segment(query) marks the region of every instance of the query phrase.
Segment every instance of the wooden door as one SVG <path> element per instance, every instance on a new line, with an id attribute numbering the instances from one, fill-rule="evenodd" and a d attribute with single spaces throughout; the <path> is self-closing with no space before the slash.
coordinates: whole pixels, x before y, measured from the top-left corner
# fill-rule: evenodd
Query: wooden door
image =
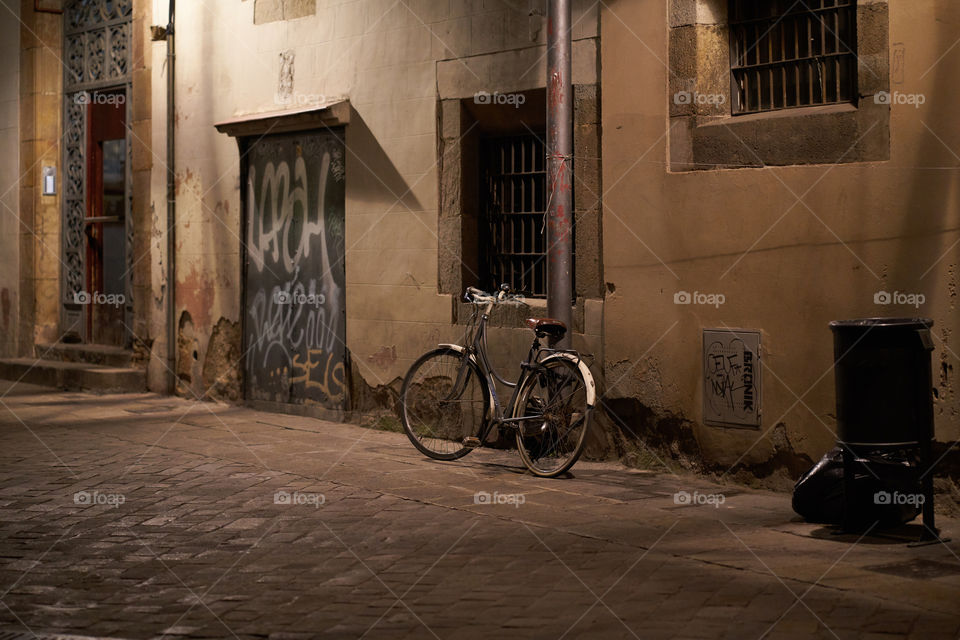
<path id="1" fill-rule="evenodd" d="M 92 343 L 123 346 L 127 332 L 124 324 L 125 298 L 127 271 L 125 232 L 125 215 L 127 160 L 125 121 L 126 111 L 124 90 L 90 92 L 88 106 L 87 193 L 84 226 L 87 241 L 85 268 L 85 340 Z"/>

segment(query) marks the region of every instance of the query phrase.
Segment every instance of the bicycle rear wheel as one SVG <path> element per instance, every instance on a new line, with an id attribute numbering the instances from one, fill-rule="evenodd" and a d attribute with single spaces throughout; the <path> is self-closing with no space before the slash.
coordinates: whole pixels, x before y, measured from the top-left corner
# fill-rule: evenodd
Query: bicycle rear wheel
<path id="1" fill-rule="evenodd" d="M 587 402 L 586 382 L 577 365 L 569 360 L 554 357 L 544 362 L 542 366 L 522 381 L 514 411 L 514 417 L 527 417 L 532 419 L 520 421 L 517 432 L 517 448 L 524 463 L 533 474 L 542 477 L 554 477 L 567 471 L 579 458 L 584 448 L 592 409 Z"/>
<path id="2" fill-rule="evenodd" d="M 453 460 L 463 456 L 471 450 L 464 445 L 464 437 L 480 435 L 489 407 L 489 395 L 486 382 L 476 364 L 459 351 L 445 346 L 424 355 L 413 364 L 406 376 L 401 391 L 402 421 L 406 434 L 416 448 L 429 457 L 442 460 Z"/>

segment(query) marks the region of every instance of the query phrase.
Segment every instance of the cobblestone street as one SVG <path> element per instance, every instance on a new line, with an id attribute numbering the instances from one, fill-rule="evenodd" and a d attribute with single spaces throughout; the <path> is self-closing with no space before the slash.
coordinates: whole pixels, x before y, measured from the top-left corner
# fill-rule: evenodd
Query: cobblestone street
<path id="1" fill-rule="evenodd" d="M 420 456 L 402 434 L 147 394 L 96 396 L 3 383 L 0 482 L 0 631 L 126 638 L 180 637 L 255 638 L 812 638 L 956 638 L 960 627 L 960 525 L 942 517 L 943 534 L 955 542 L 913 548 L 888 537 L 833 536 L 825 528 L 800 522 L 791 511 L 788 495 L 715 485 L 695 476 L 638 471 L 611 464 L 578 463 L 571 479 L 543 480 L 527 475 L 514 454 L 480 449 L 457 463 L 437 463 Z M 698 505 L 675 504 L 678 490 L 711 501 Z"/>

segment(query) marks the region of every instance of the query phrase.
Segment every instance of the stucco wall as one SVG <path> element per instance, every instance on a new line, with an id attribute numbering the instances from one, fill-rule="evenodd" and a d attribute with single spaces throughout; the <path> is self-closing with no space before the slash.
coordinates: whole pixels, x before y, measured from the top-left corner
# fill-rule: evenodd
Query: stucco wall
<path id="1" fill-rule="evenodd" d="M 935 319 L 936 439 L 946 443 L 960 437 L 956 374 L 958 367 L 957 320 L 958 158 L 960 126 L 954 114 L 960 89 L 953 79 L 960 70 L 960 49 L 953 49 L 960 7 L 940 0 L 889 3 L 889 46 L 897 53 L 890 84 L 892 90 L 927 97 L 924 105 L 893 105 L 890 114 L 890 160 L 881 162 L 683 172 L 669 172 L 668 3 L 645 0 L 612 0 L 602 12 L 603 162 L 606 191 L 604 214 L 604 269 L 609 292 L 605 303 L 606 392 L 635 429 L 649 433 L 671 429 L 675 448 L 700 448 L 702 456 L 723 471 L 736 464 L 759 465 L 781 453 L 788 462 L 794 452 L 816 458 L 832 445 L 836 425 L 830 320 L 872 316 L 926 316 Z M 761 330 L 763 343 L 763 417 L 761 430 L 703 426 L 702 416 L 701 330 L 712 326 Z M 926 302 L 919 307 L 874 304 L 876 291 L 923 293 Z M 722 293 L 727 300 L 721 307 L 674 304 L 674 292 Z"/>
<path id="2" fill-rule="evenodd" d="M 16 355 L 17 349 L 19 294 L 19 179 L 20 175 L 19 114 L 19 72 L 20 40 L 19 7 L 15 3 L 10 9 L 13 15 L 7 14 L 0 23 L 0 58 L 9 62 L 0 69 L 0 356 Z"/>
<path id="3" fill-rule="evenodd" d="M 542 18 L 528 16 L 528 3 L 497 0 L 481 3 L 462 0 L 394 3 L 386 0 L 317 3 L 315 15 L 254 25 L 254 3 L 182 3 L 178 8 L 177 55 L 178 319 L 188 310 L 196 362 L 181 363 L 180 368 L 193 367 L 193 391 L 203 393 L 202 373 L 208 342 L 219 320 L 240 321 L 240 179 L 236 141 L 215 131 L 212 124 L 239 116 L 307 105 L 347 97 L 355 110 L 346 129 L 346 282 L 347 342 L 356 371 L 367 386 L 387 385 L 403 374 L 415 358 L 435 343 L 457 339 L 462 328 L 454 325 L 454 297 L 438 294 L 437 168 L 438 154 L 437 106 L 441 85 L 458 94 L 468 89 L 505 92 L 543 86 L 545 63 Z M 590 1 L 575 1 L 576 69 L 586 69 L 596 81 L 598 12 Z M 153 100 L 155 148 L 162 149 L 160 119 L 164 109 L 159 66 L 155 66 Z M 281 53 L 293 53 L 291 82 L 285 102 L 277 100 L 283 74 Z M 161 180 L 154 169 L 153 198 L 155 208 L 164 202 Z M 164 281 L 155 269 L 154 290 Z M 162 222 L 155 222 L 155 233 L 163 233 Z M 162 250 L 154 255 L 159 269 Z"/>
<path id="4" fill-rule="evenodd" d="M 62 20 L 59 14 L 33 11 L 33 3 L 23 2 L 21 6 L 19 68 L 20 77 L 19 116 L 20 128 L 19 223 L 19 309 L 18 355 L 34 355 L 34 345 L 54 342 L 60 334 L 59 319 L 61 306 L 60 283 L 63 263 L 61 255 L 61 200 L 63 177 L 60 142 L 62 133 Z M 55 167 L 57 172 L 57 195 L 41 195 L 42 169 L 46 166 Z"/>

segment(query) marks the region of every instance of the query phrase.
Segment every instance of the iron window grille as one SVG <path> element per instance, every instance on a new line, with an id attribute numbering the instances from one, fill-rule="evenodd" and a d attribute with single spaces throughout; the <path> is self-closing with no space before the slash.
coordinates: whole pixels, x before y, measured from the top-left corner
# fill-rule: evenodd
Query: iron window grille
<path id="1" fill-rule="evenodd" d="M 800 107 L 841 103 L 855 103 L 857 92 L 856 23 L 856 0 L 729 0 L 729 19 L 731 58 L 732 108 L 735 115 Z"/>
<path id="2" fill-rule="evenodd" d="M 546 297 L 546 232 L 545 223 L 547 178 L 545 149 L 542 136 L 532 135 L 517 135 L 506 137 L 486 138 L 481 145 L 481 182 L 482 204 L 487 237 L 485 244 L 486 281 L 483 285 L 492 290 L 502 283 L 507 283 L 514 289 L 532 297 Z"/>

